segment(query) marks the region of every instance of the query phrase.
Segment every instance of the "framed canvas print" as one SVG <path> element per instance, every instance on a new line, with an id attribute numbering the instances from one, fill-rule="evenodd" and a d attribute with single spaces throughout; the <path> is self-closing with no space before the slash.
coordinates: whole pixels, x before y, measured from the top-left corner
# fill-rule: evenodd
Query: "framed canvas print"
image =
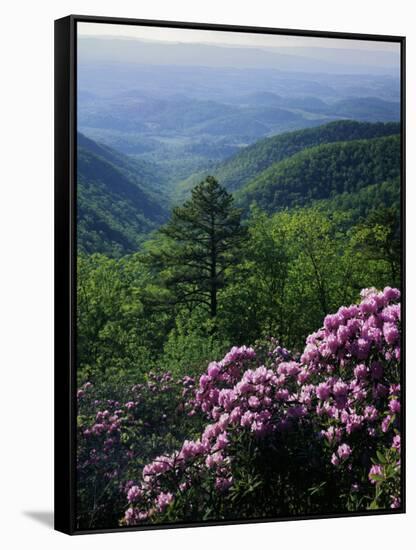
<path id="1" fill-rule="evenodd" d="M 55 441 L 55 528 L 70 534 L 141 529 L 393 513 L 405 511 L 404 454 L 404 313 L 401 309 L 404 296 L 404 37 L 397 37 L 79 16 L 71 16 L 55 21 L 55 172 L 56 224 Z"/>

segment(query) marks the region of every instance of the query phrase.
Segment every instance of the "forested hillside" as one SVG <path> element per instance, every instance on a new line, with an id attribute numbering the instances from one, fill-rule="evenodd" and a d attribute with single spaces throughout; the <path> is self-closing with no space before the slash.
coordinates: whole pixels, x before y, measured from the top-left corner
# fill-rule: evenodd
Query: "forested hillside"
<path id="1" fill-rule="evenodd" d="M 236 203 L 247 211 L 252 202 L 271 213 L 289 207 L 303 206 L 316 201 L 328 200 L 342 210 L 346 204 L 353 204 L 354 217 L 372 205 L 364 206 L 374 198 L 364 188 L 370 184 L 380 203 L 389 204 L 390 199 L 398 195 L 397 186 L 387 182 L 399 177 L 400 142 L 397 133 L 400 125 L 393 123 L 367 123 L 351 121 L 337 121 L 320 127 L 291 132 L 258 141 L 219 165 L 213 171 L 224 187 L 235 192 Z M 148 234 L 168 220 L 172 192 L 163 170 L 150 162 L 137 160 L 78 134 L 78 245 L 80 250 L 87 252 L 103 252 L 115 257 L 138 250 Z M 202 178 L 198 173 L 174 194 L 173 202 L 186 195 L 183 189 Z M 362 203 L 356 199 L 357 193 L 368 199 Z M 377 185 L 384 183 L 383 192 Z"/>
<path id="2" fill-rule="evenodd" d="M 395 178 L 400 175 L 400 136 L 389 136 L 370 140 L 357 140 L 346 142 L 326 144 L 308 148 L 280 162 L 273 164 L 236 193 L 237 202 L 247 209 L 254 201 L 267 212 L 275 212 L 284 208 L 308 205 L 315 200 L 330 198 L 338 194 L 356 192 L 368 185 L 385 181 Z"/>
<path id="3" fill-rule="evenodd" d="M 339 120 L 322 126 L 289 132 L 260 140 L 252 145 L 245 148 L 235 155 L 220 163 L 209 171 L 230 191 L 236 191 L 271 165 L 297 153 L 308 147 L 316 146 L 321 144 L 362 139 L 369 139 L 391 135 L 399 133 L 400 127 L 399 123 L 369 123 L 346 120 Z M 204 177 L 205 173 L 200 173 L 193 176 L 178 186 L 178 197 L 185 195 L 198 181 Z"/>
<path id="4" fill-rule="evenodd" d="M 401 203 L 400 178 L 398 177 L 385 182 L 373 184 L 364 187 L 358 191 L 340 193 L 329 199 L 314 202 L 314 206 L 319 209 L 328 213 L 343 212 L 348 218 L 351 225 L 353 225 L 359 221 L 367 218 L 371 211 L 376 211 L 388 207 L 392 207 L 399 213 Z"/>
<path id="5" fill-rule="evenodd" d="M 91 252 L 101 252 L 117 256 L 137 250 L 144 236 L 167 219 L 166 199 L 161 198 L 160 191 L 162 184 L 155 171 L 154 167 L 143 162 L 135 161 L 105 146 L 100 145 L 78 133 L 78 153 L 77 160 L 78 182 L 77 190 L 78 238 L 78 247 L 80 251 Z"/>

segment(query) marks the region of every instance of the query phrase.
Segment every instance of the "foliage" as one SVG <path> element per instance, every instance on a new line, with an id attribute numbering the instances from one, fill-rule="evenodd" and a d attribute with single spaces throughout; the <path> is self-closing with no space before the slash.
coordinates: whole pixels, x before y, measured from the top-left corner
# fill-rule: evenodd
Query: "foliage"
<path id="1" fill-rule="evenodd" d="M 220 330 L 214 330 L 218 327 L 215 320 L 206 317 L 206 312 L 202 309 L 195 309 L 191 315 L 186 311 L 180 311 L 175 320 L 175 327 L 170 331 L 163 349 L 163 363 L 168 366 L 169 370 L 173 375 L 180 376 L 188 375 L 195 376 L 201 374 L 201 367 L 205 364 L 213 357 L 221 357 L 229 345 L 227 336 Z"/>
<path id="2" fill-rule="evenodd" d="M 357 226 L 353 232 L 353 241 L 352 246 L 356 248 L 364 262 L 377 264 L 381 261 L 387 262 L 390 272 L 390 280 L 394 281 L 398 281 L 400 272 L 400 253 L 401 249 L 400 234 L 400 215 L 398 206 L 390 206 L 372 210 L 364 220 Z"/>
<path id="3" fill-rule="evenodd" d="M 250 518 L 400 508 L 400 323 L 399 292 L 389 286 L 400 286 L 400 143 L 397 124 L 365 124 L 342 120 L 325 126 L 264 139 L 219 165 L 220 183 L 211 175 L 194 188 L 190 199 L 174 209 L 167 224 L 167 204 L 157 196 L 171 193 L 161 185 L 162 166 L 152 174 L 153 165 L 134 160 L 80 136 L 78 162 L 77 360 L 78 364 L 78 526 L 85 529 L 147 523 Z M 383 292 L 365 291 L 360 304 L 342 308 L 344 303 L 356 303 L 361 288 L 386 287 Z M 228 190 L 240 188 L 236 196 L 247 209 L 244 220 Z M 178 168 L 165 158 L 173 173 Z"/>
<path id="4" fill-rule="evenodd" d="M 78 374 L 81 382 L 87 380 L 95 373 L 100 378 L 113 372 L 130 372 L 134 378 L 141 377 L 155 364 L 154 356 L 163 346 L 165 334 L 173 322 L 165 312 L 156 310 L 149 304 L 149 299 L 162 291 L 153 288 L 151 276 L 139 255 L 126 256 L 118 261 L 99 254 L 89 256 L 80 254 L 77 261 L 77 346 Z"/>
<path id="5" fill-rule="evenodd" d="M 315 127 L 298 130 L 276 135 L 259 140 L 222 162 L 216 167 L 210 169 L 212 174 L 230 191 L 236 191 L 242 188 L 261 173 L 272 165 L 292 156 L 306 149 L 324 144 L 365 139 L 372 139 L 399 133 L 401 126 L 397 123 L 369 123 L 352 120 L 339 120 Z M 179 186 L 184 190 L 191 188 L 204 175 L 200 174 L 191 177 Z"/>
<path id="6" fill-rule="evenodd" d="M 88 381 L 81 385 L 78 391 L 77 446 L 77 526 L 81 529 L 101 528 L 116 525 L 124 506 L 123 493 L 135 468 L 142 467 L 151 457 L 168 449 L 173 450 L 186 435 L 192 434 L 194 429 L 199 426 L 197 419 L 188 416 L 184 403 L 194 384 L 194 380 L 190 377 L 174 380 L 169 373 L 158 374 L 149 372 L 143 382 L 133 384 L 120 375 L 111 384 L 98 381 L 94 384 Z"/>
<path id="7" fill-rule="evenodd" d="M 360 304 L 340 308 L 336 314 L 326 316 L 323 327 L 307 338 L 307 344 L 300 360 L 295 361 L 273 341 L 266 359 L 252 347 L 232 348 L 222 361 L 210 363 L 206 372 L 200 378 L 194 401 L 189 403 L 204 413 L 208 422 L 198 438 L 185 441 L 176 451 L 158 456 L 143 468 L 142 479 L 130 486 L 127 495 L 128 507 L 122 524 L 130 525 L 159 522 L 255 518 L 400 507 L 399 467 L 400 463 L 400 318 L 399 291 L 388 287 L 382 293 L 372 289 L 363 290 Z"/>
<path id="8" fill-rule="evenodd" d="M 386 286 L 391 281 L 399 283 L 398 270 L 393 279 L 389 252 L 379 245 L 376 256 L 370 259 L 367 249 L 375 235 L 380 233 L 379 225 L 371 223 L 372 214 L 365 223 L 365 238 L 360 224 L 351 226 L 351 219 L 348 212 L 328 212 L 320 206 L 281 212 L 270 217 L 256 208 L 252 209 L 248 224 L 249 236 L 238 274 L 224 295 L 220 318 L 221 332 L 229 335 L 232 343 L 252 342 L 260 335 L 266 336 L 272 334 L 291 348 L 300 349 L 306 337 L 329 311 L 338 308 L 341 304 L 355 299 L 361 288 L 373 285 L 380 287 Z M 389 245 L 396 251 L 395 266 L 399 271 L 398 260 L 398 242 L 391 240 Z M 398 221 L 398 211 L 395 216 L 389 217 L 395 228 Z M 383 232 L 388 232 L 387 219 Z"/>
<path id="9" fill-rule="evenodd" d="M 184 252 L 195 265 L 194 272 L 183 269 L 184 257 L 180 255 L 171 239 L 154 240 L 148 245 L 152 253 L 150 266 L 148 252 L 126 256 L 118 260 L 101 255 L 79 255 L 77 280 L 78 372 L 81 380 L 87 380 L 95 371 L 101 375 L 120 370 L 137 377 L 158 365 L 175 372 L 200 374 L 205 361 L 211 357 L 220 355 L 231 345 L 253 342 L 261 336 L 275 335 L 287 346 L 299 351 L 305 338 L 328 312 L 355 298 L 361 288 L 373 285 L 382 287 L 392 282 L 397 285 L 400 280 L 400 266 L 399 213 L 393 207 L 368 211 L 367 217 L 352 225 L 349 212 L 327 212 L 319 205 L 313 208 L 301 209 L 278 213 L 270 217 L 254 207 L 248 221 L 246 237 L 233 251 L 232 263 L 228 265 L 217 289 L 219 298 L 216 319 L 212 322 L 210 303 L 199 305 L 184 299 L 188 296 L 194 298 L 197 290 L 208 293 L 209 273 L 202 271 L 206 281 L 198 281 L 199 289 L 193 281 L 183 279 L 182 287 L 166 285 L 182 276 L 186 278 L 199 276 L 198 266 L 206 250 L 192 250 L 192 231 L 187 231 L 190 240 Z M 172 267 L 167 265 L 165 257 L 172 258 Z M 160 263 L 155 267 L 154 258 L 158 258 Z M 231 256 L 221 260 L 228 262 Z"/>
<path id="10" fill-rule="evenodd" d="M 201 305 L 207 307 L 211 318 L 215 318 L 218 306 L 218 293 L 227 283 L 227 269 L 238 261 L 237 253 L 244 237 L 244 230 L 240 224 L 240 211 L 233 206 L 233 197 L 212 177 L 208 176 L 206 180 L 197 185 L 192 191 L 192 197 L 180 207 L 175 207 L 172 212 L 172 216 L 168 223 L 160 229 L 160 233 L 167 238 L 163 248 L 150 250 L 151 263 L 164 272 L 166 286 L 174 290 L 176 304 Z"/>
<path id="11" fill-rule="evenodd" d="M 143 239 L 143 235 L 147 234 L 167 219 L 166 205 L 155 193 L 160 186 L 160 181 L 145 163 L 138 163 L 111 149 L 97 144 L 78 133 L 77 176 L 78 180 L 77 193 L 77 234 L 78 250 L 89 253 L 100 252 L 117 257 L 126 253 L 136 251 Z"/>
<path id="12" fill-rule="evenodd" d="M 370 213 L 386 207 L 392 207 L 396 209 L 397 221 L 399 217 L 401 198 L 400 178 L 393 178 L 391 180 L 376 184 L 369 185 L 355 192 L 345 192 L 337 194 L 331 198 L 313 202 L 313 205 L 325 213 L 343 212 L 347 214 L 351 225 L 364 221 Z"/>
<path id="13" fill-rule="evenodd" d="M 369 185 L 385 181 L 400 176 L 400 136 L 390 136 L 377 139 L 325 144 L 306 149 L 280 162 L 274 164 L 259 174 L 236 194 L 237 203 L 247 208 L 254 201 L 268 212 L 274 212 L 283 208 L 308 205 L 314 201 L 329 198 L 337 194 L 347 192 L 356 192 Z"/>

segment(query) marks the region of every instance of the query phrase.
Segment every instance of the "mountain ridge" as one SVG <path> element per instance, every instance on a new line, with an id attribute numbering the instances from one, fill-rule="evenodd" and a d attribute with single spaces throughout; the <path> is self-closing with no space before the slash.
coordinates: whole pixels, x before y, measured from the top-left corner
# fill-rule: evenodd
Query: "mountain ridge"
<path id="1" fill-rule="evenodd" d="M 355 139 L 370 139 L 399 133 L 400 129 L 399 123 L 374 123 L 345 120 L 338 120 L 323 125 L 285 133 L 261 139 L 243 149 L 231 157 L 219 163 L 216 168 L 211 170 L 210 174 L 217 178 L 229 191 L 236 191 L 272 164 L 280 161 L 308 147 L 320 144 L 341 141 L 349 141 Z M 208 172 L 202 172 L 193 175 L 182 182 L 177 186 L 177 193 L 178 199 L 182 198 L 193 186 L 206 176 Z"/>
<path id="2" fill-rule="evenodd" d="M 235 196 L 237 204 L 247 210 L 250 204 L 255 202 L 267 212 L 271 213 L 282 209 L 303 206 L 317 200 L 326 199 L 345 192 L 355 192 L 369 185 L 397 178 L 400 174 L 400 135 L 393 135 L 377 138 L 328 143 L 305 149 L 270 166 L 237 192 Z"/>
<path id="3" fill-rule="evenodd" d="M 79 250 L 87 252 L 102 252 L 117 255 L 137 250 L 144 234 L 148 233 L 166 220 L 168 216 L 166 205 L 157 199 L 157 188 L 160 184 L 156 175 L 151 177 L 144 165 L 129 158 L 106 146 L 101 145 L 78 133 L 77 164 L 77 214 L 78 218 L 77 237 Z M 153 191 L 152 186 L 157 187 Z"/>

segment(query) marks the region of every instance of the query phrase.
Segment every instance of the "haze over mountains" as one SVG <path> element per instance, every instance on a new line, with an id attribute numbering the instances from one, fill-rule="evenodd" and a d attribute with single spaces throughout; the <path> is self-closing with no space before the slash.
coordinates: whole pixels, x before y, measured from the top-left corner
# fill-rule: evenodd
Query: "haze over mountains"
<path id="1" fill-rule="evenodd" d="M 238 47 L 232 44 L 185 44 L 124 38 L 80 36 L 78 42 L 78 102 L 80 214 L 80 243 L 86 251 L 104 251 L 116 255 L 137 250 L 146 235 L 166 220 L 171 206 L 185 199 L 191 187 L 208 174 L 213 174 L 229 190 L 236 193 L 236 201 L 246 209 L 254 201 L 270 212 L 319 200 L 328 200 L 339 194 L 357 193 L 368 186 L 398 180 L 400 161 L 400 144 L 398 138 L 390 137 L 399 134 L 400 106 L 399 52 L 388 48 L 372 49 L 315 47 L 271 48 L 266 45 Z M 351 170 L 350 163 L 356 164 L 356 171 Z"/>
<path id="2" fill-rule="evenodd" d="M 121 62 L 152 66 L 160 65 L 243 68 L 264 68 L 282 71 L 335 74 L 388 74 L 397 75 L 399 58 L 399 50 L 390 48 L 385 43 L 383 48 L 373 49 L 371 43 L 362 42 L 360 48 L 348 46 L 345 40 L 343 46 L 335 39 L 333 47 L 293 47 L 287 46 L 278 48 L 264 45 L 264 39 L 257 38 L 259 45 L 223 43 L 193 42 L 190 47 L 188 42 L 162 41 L 110 36 L 80 36 L 78 40 L 78 57 L 86 62 L 101 63 Z"/>

